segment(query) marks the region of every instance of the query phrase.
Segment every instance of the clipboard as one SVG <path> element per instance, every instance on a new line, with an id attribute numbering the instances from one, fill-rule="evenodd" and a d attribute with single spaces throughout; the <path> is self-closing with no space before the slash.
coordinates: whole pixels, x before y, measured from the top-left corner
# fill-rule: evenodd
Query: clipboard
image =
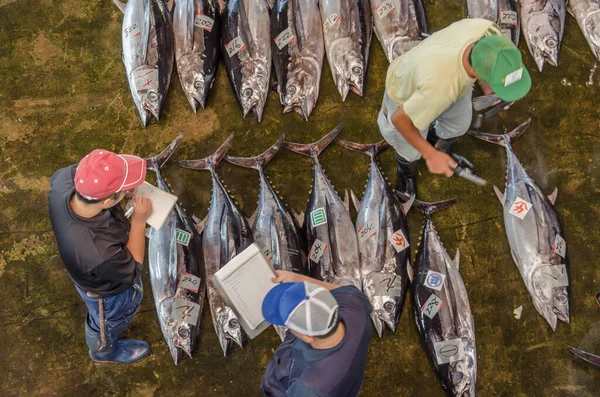
<path id="1" fill-rule="evenodd" d="M 152 204 L 152 213 L 145 222 L 158 231 L 162 227 L 166 219 L 171 212 L 177 201 L 178 197 L 155 186 L 145 181 L 145 182 L 135 188 L 133 192 L 135 196 L 142 196 L 151 200 Z"/>

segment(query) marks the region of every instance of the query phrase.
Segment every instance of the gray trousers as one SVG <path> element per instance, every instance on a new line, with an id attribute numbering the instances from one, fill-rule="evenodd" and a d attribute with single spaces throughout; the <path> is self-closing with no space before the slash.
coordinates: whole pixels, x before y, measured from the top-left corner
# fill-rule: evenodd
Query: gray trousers
<path id="1" fill-rule="evenodd" d="M 438 137 L 444 139 L 453 138 L 464 135 L 468 130 L 471 124 L 472 114 L 472 90 L 468 90 L 466 94 L 461 97 L 440 115 L 434 122 L 436 133 Z M 395 110 L 399 108 L 393 100 L 385 92 L 381 110 L 380 111 L 377 120 L 381 135 L 395 150 L 397 155 L 409 162 L 415 161 L 421 158 L 421 154 L 401 135 L 391 122 L 391 117 Z M 429 127 L 419 131 L 422 137 L 426 140 Z"/>

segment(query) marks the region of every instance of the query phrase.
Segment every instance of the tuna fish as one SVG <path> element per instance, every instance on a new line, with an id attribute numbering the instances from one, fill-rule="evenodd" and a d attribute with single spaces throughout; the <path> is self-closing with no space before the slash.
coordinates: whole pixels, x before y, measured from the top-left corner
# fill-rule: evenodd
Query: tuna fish
<path id="1" fill-rule="evenodd" d="M 318 159 L 319 154 L 334 140 L 341 130 L 341 125 L 339 125 L 317 142 L 309 144 L 300 144 L 288 142 L 283 143 L 285 147 L 297 153 L 311 157 L 313 161 L 313 181 L 311 194 L 305 214 L 304 223 L 304 230 L 309 250 L 309 275 L 314 278 L 340 285 L 354 285 L 361 290 L 360 260 L 356 233 L 347 207 L 338 195 L 325 174 Z"/>
<path id="2" fill-rule="evenodd" d="M 586 0 L 567 0 L 567 9 L 575 18 L 595 57 L 600 61 L 600 4 L 598 1 Z"/>
<path id="3" fill-rule="evenodd" d="M 556 197 L 557 189 L 548 198 L 529 176 L 524 169 L 512 150 L 511 143 L 521 135 L 531 123 L 530 118 L 510 133 L 502 135 L 495 135 L 472 131 L 469 132 L 474 136 L 485 141 L 505 146 L 508 159 L 505 193 L 500 192 L 497 187 L 493 187 L 504 208 L 504 223 L 513 259 L 521 274 L 535 307 L 551 326 L 552 330 L 556 329 L 557 319 L 569 324 L 569 264 L 567 259 L 565 238 L 553 207 Z"/>
<path id="4" fill-rule="evenodd" d="M 339 144 L 349 149 L 356 150 L 370 156 L 370 172 L 362 201 L 358 202 L 352 191 L 352 195 L 357 211 L 356 228 L 361 261 L 361 277 L 363 288 L 373 307 L 371 317 L 379 336 L 383 336 L 384 324 L 394 332 L 401 315 L 408 286 L 407 279 L 407 264 L 410 260 L 409 237 L 408 225 L 405 216 L 412 204 L 412 200 L 403 205 L 383 176 L 376 162 L 376 155 L 388 146 L 386 141 L 368 145 L 339 140 Z"/>
<path id="5" fill-rule="evenodd" d="M 411 278 L 415 317 L 416 322 L 431 363 L 435 368 L 444 387 L 450 395 L 464 397 L 476 397 L 477 360 L 474 322 L 465 285 L 458 270 L 460 257 L 458 249 L 454 261 L 450 258 L 439 237 L 431 220 L 431 214 L 453 205 L 457 200 L 453 199 L 435 203 L 423 203 L 415 201 L 414 206 L 425 214 L 425 219 L 415 261 L 414 276 L 409 268 L 409 274 Z"/>
<path id="6" fill-rule="evenodd" d="M 123 51 L 122 58 L 126 71 L 131 94 L 142 125 L 147 127 L 153 115 L 158 122 L 166 99 L 173 67 L 174 50 L 173 45 L 174 41 L 171 15 L 169 11 L 172 7 L 172 0 L 169 4 L 169 10 L 163 0 L 129 0 L 126 5 L 117 0 L 112 0 L 123 13 L 122 47 Z"/>
<path id="7" fill-rule="evenodd" d="M 467 0 L 467 4 L 468 14 L 469 18 L 481 18 L 489 20 L 495 23 L 498 21 L 498 0 Z"/>
<path id="8" fill-rule="evenodd" d="M 245 334 L 234 312 L 224 301 L 212 283 L 212 276 L 222 267 L 253 242 L 252 232 L 242 211 L 234 200 L 228 193 L 225 187 L 216 174 L 215 168 L 229 148 L 233 135 L 231 135 L 214 154 L 204 159 L 196 160 L 178 161 L 179 165 L 185 168 L 200 170 L 207 170 L 211 173 L 212 181 L 212 195 L 207 219 L 204 226 L 202 242 L 205 262 L 208 292 L 208 299 L 214 326 L 225 356 L 229 352 L 234 342 L 242 348 L 245 338 Z"/>
<path id="9" fill-rule="evenodd" d="M 228 0 L 222 13 L 221 46 L 228 77 L 244 116 L 252 111 L 256 119 L 260 122 L 270 86 L 271 56 L 269 7 L 265 0 Z"/>
<path id="10" fill-rule="evenodd" d="M 505 36 L 511 40 L 518 46 L 520 35 L 520 22 L 517 5 L 517 0 L 498 0 L 498 25 Z"/>
<path id="11" fill-rule="evenodd" d="M 277 77 L 277 84 L 280 101 L 284 108 L 283 113 L 294 111 L 307 121 L 319 97 L 319 89 L 324 53 L 323 37 L 319 10 L 316 0 L 277 0 L 271 13 L 271 31 L 273 60 Z"/>
<path id="12" fill-rule="evenodd" d="M 428 32 L 424 8 L 422 0 L 371 0 L 370 3 L 373 16 L 375 34 L 378 38 L 389 61 L 390 62 L 416 45 L 422 37 L 421 35 Z"/>
<path id="13" fill-rule="evenodd" d="M 258 170 L 260 182 L 260 189 L 257 210 L 253 217 L 252 229 L 254 241 L 262 250 L 265 256 L 276 270 L 285 270 L 307 275 L 308 269 L 305 240 L 301 230 L 296 220 L 269 181 L 264 172 L 263 168 L 279 150 L 283 142 L 285 136 L 282 136 L 272 147 L 259 156 L 247 158 L 227 156 L 226 160 L 237 165 Z M 283 341 L 287 329 L 283 327 L 275 328 Z"/>
<path id="14" fill-rule="evenodd" d="M 148 259 L 151 285 L 161 329 L 175 363 L 179 362 L 183 351 L 191 358 L 199 331 L 206 288 L 206 279 L 202 253 L 202 241 L 193 221 L 178 203 L 173 209 L 160 229 L 149 228 Z M 179 135 L 163 152 L 147 161 L 148 169 L 156 173 L 158 187 L 164 191 L 172 192 L 161 174 L 160 169 L 176 149 L 183 135 Z M 182 241 L 181 235 L 187 236 Z"/>
<path id="15" fill-rule="evenodd" d="M 321 15 L 326 54 L 336 86 L 344 102 L 350 89 L 359 96 L 363 96 L 368 63 L 369 51 L 372 33 L 372 21 L 371 10 L 368 0 L 319 0 L 319 6 Z"/>
<path id="16" fill-rule="evenodd" d="M 565 17 L 565 0 L 521 0 L 518 4 L 522 30 L 525 40 L 539 70 L 542 71 L 545 62 L 555 66 L 558 64 L 558 55 L 564 31 Z"/>
<path id="17" fill-rule="evenodd" d="M 219 37 L 219 19 L 220 12 L 215 0 L 178 0 L 175 6 L 173 18 L 173 23 L 175 42 L 175 56 L 178 73 L 184 92 L 192 108 L 196 112 L 199 105 L 205 108 L 209 91 L 213 84 L 218 65 L 220 44 Z"/>

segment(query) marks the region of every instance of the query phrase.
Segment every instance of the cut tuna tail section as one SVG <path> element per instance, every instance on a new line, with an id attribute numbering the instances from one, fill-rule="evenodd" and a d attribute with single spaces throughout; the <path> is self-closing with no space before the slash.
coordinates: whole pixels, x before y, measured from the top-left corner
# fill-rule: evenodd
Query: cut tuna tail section
<path id="1" fill-rule="evenodd" d="M 596 367 L 600 368 L 600 356 L 595 355 L 572 347 L 568 347 L 569 351 L 571 351 L 574 355 Z"/>
<path id="2" fill-rule="evenodd" d="M 384 140 L 374 144 L 362 144 L 348 141 L 339 139 L 335 141 L 340 145 L 348 149 L 356 151 L 361 152 L 369 156 L 375 156 L 390 145 Z"/>
<path id="3" fill-rule="evenodd" d="M 263 153 L 257 156 L 253 157 L 243 157 L 225 156 L 225 160 L 233 164 L 243 167 L 256 169 L 258 170 L 264 167 L 275 155 L 279 150 L 285 139 L 285 134 L 283 134 L 272 146 Z"/>
<path id="4" fill-rule="evenodd" d="M 233 137 L 232 133 L 221 146 L 217 150 L 214 154 L 205 158 L 196 160 L 183 160 L 177 161 L 178 165 L 184 168 L 200 170 L 205 170 L 216 167 L 216 166 L 221 160 L 225 155 L 230 146 Z"/>
<path id="5" fill-rule="evenodd" d="M 332 142 L 333 142 L 339 133 L 342 127 L 342 123 L 338 125 L 326 135 L 318 141 L 313 143 L 308 144 L 304 144 L 294 143 L 286 141 L 283 142 L 283 146 L 296 153 L 311 157 L 316 156 L 318 157 L 323 150 Z"/>
<path id="6" fill-rule="evenodd" d="M 159 154 L 151 158 L 146 159 L 147 163 L 147 169 L 151 170 L 157 173 L 161 167 L 165 164 L 174 152 L 178 146 L 184 134 L 180 133 L 171 144 L 170 144 Z"/>
<path id="7" fill-rule="evenodd" d="M 494 94 L 489 94 L 491 95 L 487 95 L 476 97 L 472 99 L 473 109 L 476 111 L 480 111 L 487 108 L 492 106 L 495 102 L 500 101 L 502 100 Z"/>
<path id="8" fill-rule="evenodd" d="M 485 133 L 469 130 L 470 135 L 479 139 L 502 146 L 506 146 L 506 142 L 512 142 L 521 136 L 531 123 L 531 117 L 510 132 L 506 134 L 500 135 Z"/>
<path id="9" fill-rule="evenodd" d="M 455 204 L 459 200 L 456 198 L 451 199 L 432 203 L 423 202 L 418 200 L 414 200 L 413 206 L 420 211 L 426 215 L 430 215 L 434 213 L 448 208 Z"/>

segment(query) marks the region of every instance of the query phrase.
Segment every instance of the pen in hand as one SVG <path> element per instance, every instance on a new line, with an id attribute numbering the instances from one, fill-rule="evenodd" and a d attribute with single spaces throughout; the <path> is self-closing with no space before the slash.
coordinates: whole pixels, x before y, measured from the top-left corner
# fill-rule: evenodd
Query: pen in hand
<path id="1" fill-rule="evenodd" d="M 133 203 L 129 209 L 125 212 L 125 216 L 126 218 L 130 218 L 134 211 L 135 207 L 135 203 Z"/>

